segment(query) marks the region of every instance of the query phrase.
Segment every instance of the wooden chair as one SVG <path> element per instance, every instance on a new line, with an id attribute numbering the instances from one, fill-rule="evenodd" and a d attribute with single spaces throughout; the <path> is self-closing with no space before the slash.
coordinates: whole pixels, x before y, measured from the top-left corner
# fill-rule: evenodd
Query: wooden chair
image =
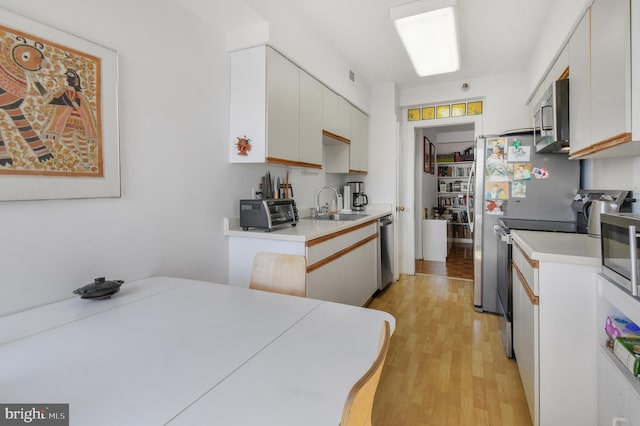
<path id="1" fill-rule="evenodd" d="M 276 253 L 264 252 L 260 252 L 255 254 L 249 288 L 254 289 L 304 297 L 306 296 L 306 261 L 305 256 Z"/>
<path id="2" fill-rule="evenodd" d="M 382 370 L 388 350 L 390 338 L 390 324 L 385 320 L 381 329 L 381 334 L 379 344 L 378 355 L 369 369 L 356 383 L 351 390 L 345 404 L 341 421 L 339 426 L 371 426 L 372 409 L 376 390 L 379 382 Z"/>

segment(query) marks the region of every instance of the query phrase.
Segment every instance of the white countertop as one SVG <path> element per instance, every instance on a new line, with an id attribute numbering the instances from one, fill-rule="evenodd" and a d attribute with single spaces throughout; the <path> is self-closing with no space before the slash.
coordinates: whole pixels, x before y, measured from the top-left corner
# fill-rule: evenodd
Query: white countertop
<path id="1" fill-rule="evenodd" d="M 513 241 L 519 245 L 530 259 L 545 262 L 564 263 L 580 265 L 597 266 L 601 265 L 600 244 L 600 239 L 583 234 L 577 234 L 567 233 L 512 230 L 511 234 Z"/>
<path id="2" fill-rule="evenodd" d="M 0 365 L 12 367 L 0 369 L 0 401 L 7 403 L 69 402 L 71 425 L 157 425 L 171 423 L 192 425 L 219 424 L 280 426 L 286 424 L 323 425 L 338 424 L 348 392 L 376 358 L 381 322 L 389 320 L 392 332 L 396 323 L 391 315 L 380 311 L 211 283 L 162 277 L 128 283 L 111 299 L 96 301 L 74 298 L 22 313 L 0 318 L 0 330 L 17 326 L 21 331 L 3 337 L 0 343 Z"/>
<path id="3" fill-rule="evenodd" d="M 258 229 L 249 229 L 247 232 L 241 229 L 238 218 L 225 218 L 225 223 L 224 234 L 227 236 L 247 238 L 254 238 L 287 241 L 304 242 L 352 227 L 391 214 L 391 207 L 379 207 L 368 208 L 362 212 L 352 212 L 352 214 L 358 214 L 362 215 L 362 219 L 343 221 L 321 220 L 316 220 L 311 218 L 301 217 L 296 226 L 292 226 L 288 225 L 276 228 L 269 232 Z"/>

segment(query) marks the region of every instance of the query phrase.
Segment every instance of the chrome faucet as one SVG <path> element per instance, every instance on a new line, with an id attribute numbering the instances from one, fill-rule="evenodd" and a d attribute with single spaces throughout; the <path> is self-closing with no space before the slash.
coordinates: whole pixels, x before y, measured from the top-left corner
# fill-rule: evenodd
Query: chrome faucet
<path id="1" fill-rule="evenodd" d="M 329 186 L 325 186 L 317 191 L 316 198 L 316 210 L 318 215 L 325 215 L 329 213 L 329 206 L 326 202 L 324 206 L 320 206 L 320 194 L 325 190 L 332 190 L 335 196 L 336 206 L 337 209 L 338 199 L 338 190 L 334 187 Z"/>

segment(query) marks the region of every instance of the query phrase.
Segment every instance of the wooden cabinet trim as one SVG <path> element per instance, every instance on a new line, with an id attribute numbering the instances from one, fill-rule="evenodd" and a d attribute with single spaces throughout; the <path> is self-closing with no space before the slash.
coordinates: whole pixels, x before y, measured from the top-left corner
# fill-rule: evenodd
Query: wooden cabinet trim
<path id="1" fill-rule="evenodd" d="M 513 269 L 517 273 L 519 280 L 529 299 L 532 305 L 539 305 L 539 297 L 535 295 L 528 283 L 526 279 L 515 262 L 512 262 Z"/>
<path id="2" fill-rule="evenodd" d="M 274 157 L 266 157 L 266 162 L 268 163 L 284 165 L 301 167 L 310 168 L 323 169 L 321 164 L 310 163 L 290 160 Z"/>
<path id="3" fill-rule="evenodd" d="M 586 156 L 600 152 L 604 150 L 622 145 L 626 143 L 632 142 L 632 136 L 630 132 L 625 132 L 593 144 L 579 150 L 575 152 L 571 153 L 570 159 L 579 159 Z"/>
<path id="4" fill-rule="evenodd" d="M 514 242 L 513 245 L 520 251 L 523 256 L 527 261 L 532 268 L 537 269 L 539 268 L 539 262 L 538 260 L 534 260 L 528 257 L 526 253 L 524 251 L 518 244 Z"/>
<path id="5" fill-rule="evenodd" d="M 368 171 L 361 170 L 357 170 L 351 169 L 349 171 L 350 174 L 368 174 Z"/>
<path id="6" fill-rule="evenodd" d="M 339 231 L 329 234 L 310 240 L 306 242 L 306 247 L 311 247 L 313 246 L 343 235 L 347 234 L 354 231 L 368 226 L 375 223 L 377 220 L 373 220 L 349 228 L 344 230 Z"/>
<path id="7" fill-rule="evenodd" d="M 569 67 L 566 67 L 560 75 L 557 80 L 561 80 L 568 79 L 570 74 L 570 70 Z"/>
<path id="8" fill-rule="evenodd" d="M 329 263 L 355 250 L 365 244 L 377 238 L 378 236 L 377 234 L 373 234 L 368 237 L 325 258 L 311 265 L 307 266 L 307 273 L 309 273 L 316 269 Z"/>
<path id="9" fill-rule="evenodd" d="M 325 130 L 322 131 L 323 136 L 326 136 L 336 140 L 342 142 L 346 144 L 351 144 L 350 139 L 340 136 L 334 133 Z"/>

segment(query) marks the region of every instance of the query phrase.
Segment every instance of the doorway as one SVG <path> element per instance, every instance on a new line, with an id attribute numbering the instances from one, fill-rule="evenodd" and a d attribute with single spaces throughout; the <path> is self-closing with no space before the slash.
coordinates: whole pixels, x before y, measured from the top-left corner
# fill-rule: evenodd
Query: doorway
<path id="1" fill-rule="evenodd" d="M 456 142 L 463 142 L 472 147 L 475 140 L 482 132 L 482 117 L 461 117 L 456 118 L 404 123 L 405 129 L 401 152 L 400 164 L 401 177 L 406 183 L 403 187 L 410 190 L 401 190 L 402 204 L 406 206 L 412 206 L 413 214 L 405 215 L 401 224 L 404 241 L 401 248 L 404 252 L 402 257 L 404 268 L 408 274 L 425 273 L 425 266 L 430 274 L 452 276 L 456 270 L 472 270 L 473 264 L 469 241 L 466 246 L 462 243 L 451 245 L 449 265 L 445 261 L 434 263 L 417 263 L 417 259 L 423 262 L 423 222 L 426 207 L 428 215 L 432 215 L 437 202 L 438 163 L 435 164 L 435 174 L 424 173 L 424 135 L 435 145 L 436 154 L 451 150 Z"/>

